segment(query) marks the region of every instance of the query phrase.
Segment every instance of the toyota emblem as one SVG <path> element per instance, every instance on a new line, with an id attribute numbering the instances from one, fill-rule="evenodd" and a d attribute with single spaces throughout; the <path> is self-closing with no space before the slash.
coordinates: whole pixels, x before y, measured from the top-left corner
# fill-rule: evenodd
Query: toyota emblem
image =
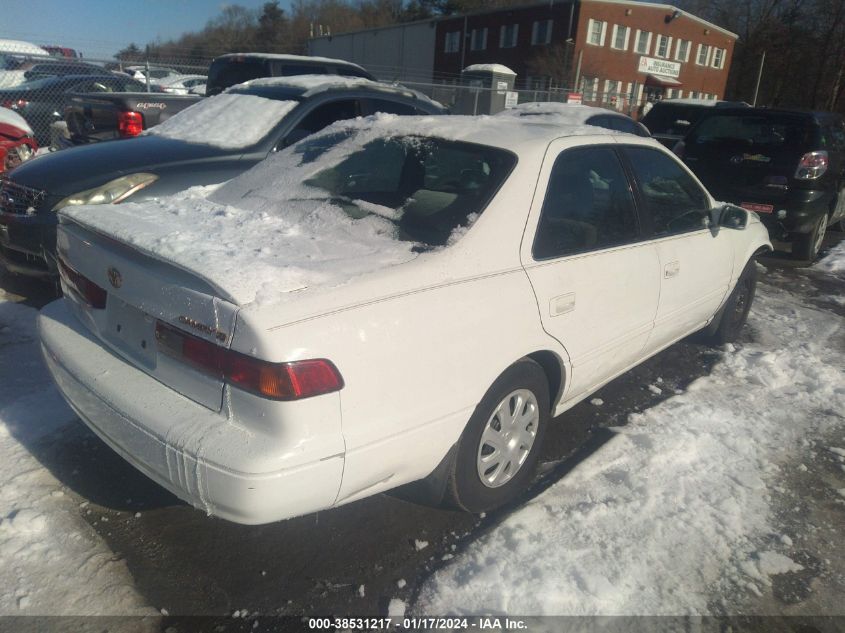
<path id="1" fill-rule="evenodd" d="M 110 267 L 107 272 L 108 278 L 111 285 L 115 288 L 120 288 L 122 284 L 122 277 L 120 272 L 114 267 Z"/>

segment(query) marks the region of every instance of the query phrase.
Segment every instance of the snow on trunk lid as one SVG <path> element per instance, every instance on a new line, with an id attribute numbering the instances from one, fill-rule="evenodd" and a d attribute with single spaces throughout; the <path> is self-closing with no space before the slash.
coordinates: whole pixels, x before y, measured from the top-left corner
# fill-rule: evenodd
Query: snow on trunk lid
<path id="1" fill-rule="evenodd" d="M 215 411 L 222 409 L 223 379 L 202 373 L 182 361 L 162 351 L 156 337 L 156 323 L 160 321 L 201 339 L 226 347 L 230 344 L 239 307 L 199 276 L 141 253 L 121 242 L 104 236 L 63 218 L 57 235 L 57 251 L 64 265 L 108 292 L 105 309 L 93 309 L 71 291 L 67 297 L 79 318 L 106 346 L 132 364 L 183 395 Z"/>

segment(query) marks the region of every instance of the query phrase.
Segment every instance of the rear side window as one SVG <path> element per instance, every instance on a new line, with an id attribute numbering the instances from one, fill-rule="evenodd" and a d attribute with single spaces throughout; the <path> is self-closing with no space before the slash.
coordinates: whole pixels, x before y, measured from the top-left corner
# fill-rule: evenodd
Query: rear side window
<path id="1" fill-rule="evenodd" d="M 716 115 L 705 118 L 690 134 L 687 140 L 687 145 L 722 145 L 737 148 L 781 149 L 811 151 L 816 142 L 817 130 L 808 118 L 772 113 L 747 115 Z"/>
<path id="2" fill-rule="evenodd" d="M 395 102 L 383 99 L 368 99 L 368 104 L 370 108 L 370 113 L 375 113 L 379 112 L 388 114 L 405 115 L 413 115 L 417 113 L 416 109 L 412 106 L 407 104 Z"/>
<path id="3" fill-rule="evenodd" d="M 646 216 L 651 220 L 653 233 L 658 236 L 671 235 L 706 228 L 706 212 L 709 206 L 706 193 L 695 181 L 682 166 L 662 152 L 648 148 L 627 147 L 624 150 L 628 157 L 638 188 Z"/>
<path id="4" fill-rule="evenodd" d="M 328 70 L 326 67 L 317 65 L 291 64 L 287 63 L 274 64 L 275 75 L 280 76 L 291 76 L 315 74 L 327 74 Z"/>
<path id="5" fill-rule="evenodd" d="M 533 246 L 533 257 L 539 260 L 602 249 L 637 241 L 639 233 L 633 201 L 625 174 L 617 155 L 610 147 L 567 150 L 557 158 L 551 173 Z"/>
<path id="6" fill-rule="evenodd" d="M 240 61 L 232 59 L 223 59 L 213 62 L 209 70 L 208 84 L 210 88 L 209 95 L 215 94 L 229 87 L 252 79 L 270 76 L 265 61 L 247 60 Z"/>
<path id="7" fill-rule="evenodd" d="M 428 246 L 438 246 L 453 243 L 461 236 L 481 213 L 515 164 L 515 156 L 502 150 L 465 143 L 430 138 L 402 137 L 372 141 L 337 164 L 318 173 L 303 183 L 324 192 L 334 202 L 341 205 L 349 216 L 358 219 L 368 216 L 378 216 L 391 223 L 398 238 L 421 243 Z"/>

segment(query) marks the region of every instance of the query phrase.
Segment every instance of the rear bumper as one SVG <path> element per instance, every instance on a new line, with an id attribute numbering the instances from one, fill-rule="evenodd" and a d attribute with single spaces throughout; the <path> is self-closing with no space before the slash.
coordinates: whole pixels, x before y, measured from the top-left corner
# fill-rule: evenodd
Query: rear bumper
<path id="1" fill-rule="evenodd" d="M 779 200 L 768 199 L 758 196 L 751 196 L 742 200 L 736 199 L 731 202 L 738 205 L 744 202 L 748 203 L 769 204 L 773 206 L 773 213 L 759 213 L 760 219 L 769 232 L 772 239 L 779 240 L 789 239 L 796 234 L 805 234 L 811 232 L 818 218 L 830 211 L 833 199 L 833 193 L 828 191 L 808 190 L 797 190 L 793 189 L 788 192 L 786 196 Z M 777 216 L 780 211 L 783 217 Z"/>
<path id="2" fill-rule="evenodd" d="M 268 471 L 260 464 L 284 462 L 288 448 L 273 444 L 272 438 L 260 436 L 234 424 L 221 413 L 212 411 L 182 396 L 111 353 L 98 342 L 71 313 L 63 299 L 45 306 L 38 319 L 43 355 L 62 394 L 84 422 L 115 451 L 149 477 L 198 509 L 242 524 L 263 524 L 327 508 L 333 505 L 339 490 L 344 462 L 343 455 L 328 455 L 316 461 Z"/>

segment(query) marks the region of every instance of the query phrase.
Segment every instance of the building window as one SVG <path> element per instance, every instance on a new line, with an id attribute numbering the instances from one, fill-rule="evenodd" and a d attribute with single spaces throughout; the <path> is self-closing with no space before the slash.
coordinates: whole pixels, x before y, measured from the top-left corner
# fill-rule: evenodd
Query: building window
<path id="1" fill-rule="evenodd" d="M 589 19 L 588 24 L 587 43 L 596 46 L 604 46 L 607 23 L 600 21 Z"/>
<path id="2" fill-rule="evenodd" d="M 532 28 L 532 36 L 531 41 L 532 45 L 545 45 L 550 43 L 552 30 L 553 20 L 548 20 L 534 21 Z"/>
<path id="3" fill-rule="evenodd" d="M 500 48 L 513 48 L 517 46 L 518 28 L 518 24 L 512 24 L 510 25 L 502 26 L 500 30 L 500 37 L 499 44 Z"/>
<path id="4" fill-rule="evenodd" d="M 724 67 L 724 63 L 725 49 L 718 48 L 714 48 L 712 62 L 712 67 L 717 69 L 721 69 Z"/>
<path id="5" fill-rule="evenodd" d="M 696 61 L 696 65 L 703 66 L 707 65 L 707 60 L 709 56 L 710 48 L 711 47 L 699 44 L 697 50 Z"/>
<path id="6" fill-rule="evenodd" d="M 635 53 L 648 56 L 651 44 L 651 33 L 638 30 L 637 29 L 635 37 Z"/>
<path id="7" fill-rule="evenodd" d="M 621 89 L 621 82 L 614 80 L 605 80 L 605 88 L 603 98 L 603 102 L 606 104 L 617 103 Z"/>
<path id="8" fill-rule="evenodd" d="M 670 49 L 671 43 L 672 38 L 667 36 L 662 35 L 658 35 L 655 53 L 655 56 L 661 58 L 668 58 Z"/>
<path id="9" fill-rule="evenodd" d="M 629 27 L 614 24 L 611 45 L 612 48 L 618 50 L 627 50 L 628 46 L 630 29 Z"/>
<path id="10" fill-rule="evenodd" d="M 474 29 L 471 31 L 470 44 L 470 49 L 474 51 L 485 50 L 487 46 L 487 40 L 488 28 L 483 28 L 481 29 Z"/>
<path id="11" fill-rule="evenodd" d="M 681 39 L 678 39 L 676 45 L 675 60 L 682 62 L 689 62 L 690 41 Z"/>
<path id="12" fill-rule="evenodd" d="M 459 52 L 460 48 L 460 39 L 461 31 L 447 32 L 445 38 L 445 42 L 444 53 L 454 53 Z"/>
<path id="13" fill-rule="evenodd" d="M 599 83 L 599 78 L 582 77 L 581 84 L 582 99 L 586 102 L 592 102 L 596 100 Z"/>

